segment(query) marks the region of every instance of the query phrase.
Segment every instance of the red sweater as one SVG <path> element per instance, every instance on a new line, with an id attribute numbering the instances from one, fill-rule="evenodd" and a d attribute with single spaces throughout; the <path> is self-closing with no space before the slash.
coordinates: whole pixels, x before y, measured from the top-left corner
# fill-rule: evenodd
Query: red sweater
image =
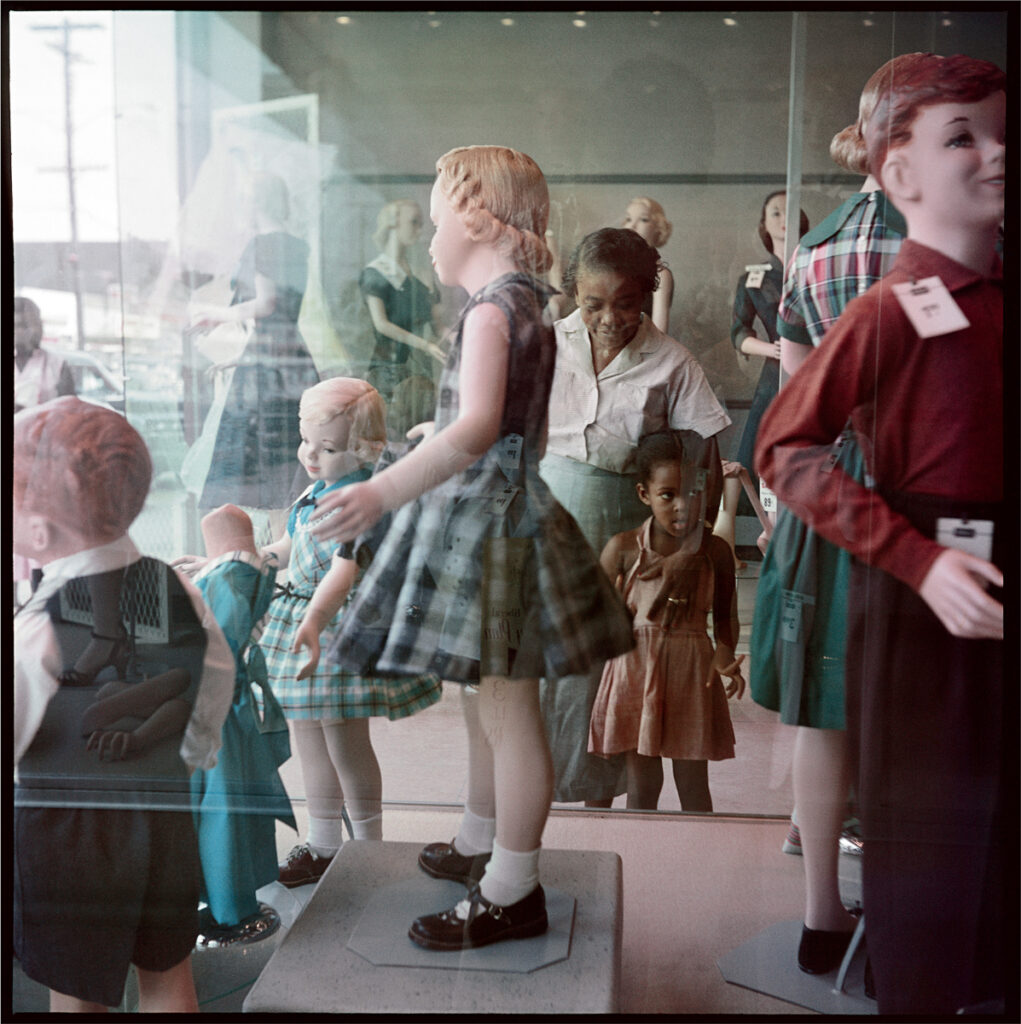
<path id="1" fill-rule="evenodd" d="M 942 548 L 889 508 L 877 493 L 858 484 L 838 468 L 825 472 L 833 442 L 850 417 L 872 477 L 881 490 L 941 496 L 972 502 L 997 502 L 1003 498 L 1003 309 L 1002 270 L 999 264 L 987 279 L 944 255 L 909 239 L 905 242 L 889 274 L 848 306 L 819 346 L 785 386 L 762 419 L 756 447 L 756 471 L 796 515 L 825 538 L 918 589 Z M 892 284 L 938 275 L 971 325 L 963 330 L 927 339 L 919 338 L 891 289 Z"/>

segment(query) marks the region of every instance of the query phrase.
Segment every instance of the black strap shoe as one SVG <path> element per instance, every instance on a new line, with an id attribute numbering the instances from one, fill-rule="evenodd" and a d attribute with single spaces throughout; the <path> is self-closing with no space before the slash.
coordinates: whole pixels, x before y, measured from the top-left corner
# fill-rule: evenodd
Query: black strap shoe
<path id="1" fill-rule="evenodd" d="M 409 937 L 417 944 L 431 950 L 461 950 L 480 947 L 508 939 L 520 939 L 540 935 L 548 930 L 548 919 L 545 906 L 545 895 L 541 885 L 528 895 L 512 905 L 502 907 L 485 900 L 477 885 L 471 887 L 466 897 L 449 910 L 415 919 L 409 931 Z"/>
<path id="2" fill-rule="evenodd" d="M 462 855 L 455 850 L 453 840 L 449 843 L 431 843 L 421 850 L 418 859 L 419 866 L 428 874 L 433 877 L 461 882 L 467 886 L 479 881 L 491 856 L 491 851 L 471 856 Z"/>

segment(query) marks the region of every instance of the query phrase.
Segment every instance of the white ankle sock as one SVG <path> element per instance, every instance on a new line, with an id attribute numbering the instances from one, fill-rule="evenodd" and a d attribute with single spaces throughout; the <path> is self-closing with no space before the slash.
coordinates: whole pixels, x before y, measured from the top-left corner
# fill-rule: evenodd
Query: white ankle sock
<path id="1" fill-rule="evenodd" d="M 517 902 L 535 890 L 539 883 L 538 864 L 540 848 L 526 852 L 511 851 L 503 848 L 494 841 L 492 855 L 480 883 L 480 891 L 487 900 L 500 906 L 508 906 Z"/>
<path id="2" fill-rule="evenodd" d="M 382 840 L 382 814 L 376 814 L 364 819 L 351 819 L 352 838 L 356 840 Z"/>
<path id="3" fill-rule="evenodd" d="M 453 845 L 456 851 L 465 856 L 471 856 L 491 851 L 493 847 L 495 834 L 495 818 L 483 818 L 473 813 L 469 808 L 465 807 L 460 829 L 454 840 Z"/>
<path id="4" fill-rule="evenodd" d="M 343 818 L 318 818 L 310 816 L 306 842 L 312 853 L 318 856 L 332 856 L 336 854 L 343 842 L 342 826 Z"/>

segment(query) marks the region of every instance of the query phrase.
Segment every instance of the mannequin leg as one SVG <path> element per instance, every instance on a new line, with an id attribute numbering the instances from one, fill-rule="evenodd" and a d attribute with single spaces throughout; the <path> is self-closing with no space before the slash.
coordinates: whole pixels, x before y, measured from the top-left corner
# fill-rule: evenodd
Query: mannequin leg
<path id="1" fill-rule="evenodd" d="M 328 750 L 321 722 L 317 720 L 299 720 L 291 720 L 293 747 L 298 756 L 310 819 L 308 844 L 317 856 L 332 856 L 342 844 L 342 813 L 344 805 L 344 793 Z"/>
<path id="2" fill-rule="evenodd" d="M 845 731 L 797 727 L 793 760 L 793 786 L 803 853 L 806 885 L 805 925 L 812 930 L 847 931 L 854 929 L 855 920 L 845 909 L 840 899 L 838 869 L 839 839 L 845 818 L 850 784 L 850 764 Z"/>
<path id="3" fill-rule="evenodd" d="M 480 682 L 478 707 L 479 721 L 493 756 L 493 771 L 496 817 L 496 841 L 506 850 L 525 852 L 538 849 L 552 799 L 553 783 L 552 761 L 538 701 L 538 680 L 510 680 L 497 677 L 486 677 Z"/>
<path id="4" fill-rule="evenodd" d="M 704 760 L 690 760 L 672 759 L 673 776 L 683 812 L 692 812 L 711 813 L 713 808 L 708 779 L 708 762 Z"/>
<path id="5" fill-rule="evenodd" d="M 62 674 L 62 682 L 66 677 L 77 678 L 77 685 L 88 685 L 101 670 L 117 661 L 119 670 L 123 668 L 126 657 L 126 634 L 121 615 L 120 602 L 125 573 L 125 569 L 121 568 L 88 577 L 87 583 L 91 602 L 93 621 L 92 636 L 70 672 Z"/>
<path id="6" fill-rule="evenodd" d="M 49 1004 L 51 1013 L 86 1013 L 90 1014 L 109 1013 L 109 1008 L 105 1005 L 80 999 L 51 989 L 49 993 Z"/>
<path id="7" fill-rule="evenodd" d="M 330 760 L 335 770 L 352 823 L 369 819 L 380 815 L 382 782 L 379 764 L 371 742 L 368 718 L 322 720 L 323 734 Z"/>
<path id="8" fill-rule="evenodd" d="M 496 805 L 493 752 L 480 721 L 479 709 L 481 697 L 480 693 L 469 691 L 467 687 L 461 687 L 461 704 L 468 735 L 468 792 L 466 808 L 481 819 L 496 819 Z"/>
<path id="9" fill-rule="evenodd" d="M 664 780 L 662 762 L 661 758 L 642 755 L 630 750 L 626 755 L 627 789 L 626 809 L 653 810 L 657 808 Z"/>
<path id="10" fill-rule="evenodd" d="M 149 971 L 136 967 L 139 989 L 139 1011 L 146 1013 L 184 1013 L 197 1014 L 199 1009 L 189 956 L 179 963 L 165 971 Z"/>

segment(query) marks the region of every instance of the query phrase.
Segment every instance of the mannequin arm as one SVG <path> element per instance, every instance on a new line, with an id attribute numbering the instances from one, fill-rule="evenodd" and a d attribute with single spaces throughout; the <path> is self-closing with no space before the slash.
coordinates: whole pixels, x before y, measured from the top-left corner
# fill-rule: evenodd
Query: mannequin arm
<path id="1" fill-rule="evenodd" d="M 108 726 L 125 717 L 145 718 L 151 715 L 163 704 L 177 698 L 187 690 L 190 683 L 190 675 L 185 669 L 176 668 L 140 683 L 124 684 L 116 692 L 100 698 L 87 708 L 82 720 L 82 735 L 89 735 Z"/>
<path id="2" fill-rule="evenodd" d="M 191 327 L 201 327 L 210 328 L 221 323 L 263 318 L 271 314 L 276 307 L 276 286 L 272 279 L 256 272 L 255 279 L 255 297 L 245 302 L 227 306 L 195 305 L 191 313 Z"/>
<path id="3" fill-rule="evenodd" d="M 947 547 L 933 562 L 922 582 L 918 592 L 951 634 L 963 638 L 986 639 L 1004 639 L 1004 607 L 985 592 L 982 580 L 1002 588 L 1003 574 L 992 564 L 966 552 Z"/>
<path id="4" fill-rule="evenodd" d="M 277 562 L 278 568 L 285 568 L 289 564 L 289 560 L 292 547 L 292 539 L 289 533 L 285 530 L 279 539 L 271 544 L 259 549 L 259 557 L 264 558 L 272 556 L 276 558 Z"/>
<path id="5" fill-rule="evenodd" d="M 149 718 L 133 731 L 95 731 L 88 739 L 87 750 L 96 750 L 101 760 L 108 756 L 110 760 L 124 759 L 127 755 L 144 751 L 163 738 L 183 732 L 191 712 L 191 705 L 184 700 L 173 699 L 157 708 Z"/>
<path id="6" fill-rule="evenodd" d="M 498 439 L 502 420 L 506 388 L 509 335 L 508 323 L 502 311 L 491 303 L 477 305 L 469 314 L 464 325 L 459 380 L 460 412 L 457 420 L 421 443 L 403 458 L 369 480 L 343 488 L 326 496 L 319 505 L 315 522 L 319 524 L 312 532 L 319 539 L 343 542 L 352 540 L 376 523 L 383 514 L 416 498 L 476 462 Z"/>
<path id="7" fill-rule="evenodd" d="M 748 335 L 740 341 L 740 351 L 746 355 L 753 355 L 772 359 L 781 360 L 782 341 L 772 342 L 764 341 L 753 335 Z"/>
<path id="8" fill-rule="evenodd" d="M 665 268 L 660 271 L 659 285 L 653 294 L 652 318 L 654 325 L 664 333 L 669 333 L 669 322 L 674 286 L 673 274 Z"/>
<path id="9" fill-rule="evenodd" d="M 782 369 L 788 376 L 792 376 L 803 364 L 814 350 L 811 346 L 800 344 L 781 337 L 780 342 L 780 356 Z"/>
<path id="10" fill-rule="evenodd" d="M 312 676 L 318 666 L 321 652 L 319 636 L 341 608 L 355 580 L 357 573 L 357 564 L 351 560 L 334 558 L 332 565 L 317 587 L 295 636 L 292 652 L 298 653 L 303 647 L 309 651 L 308 660 L 298 673 L 296 679 L 301 680 Z"/>
<path id="11" fill-rule="evenodd" d="M 366 301 L 374 327 L 377 333 L 408 346 L 425 352 L 441 362 L 445 362 L 445 355 L 439 346 L 392 323 L 387 316 L 383 300 L 377 296 L 367 295 Z"/>

